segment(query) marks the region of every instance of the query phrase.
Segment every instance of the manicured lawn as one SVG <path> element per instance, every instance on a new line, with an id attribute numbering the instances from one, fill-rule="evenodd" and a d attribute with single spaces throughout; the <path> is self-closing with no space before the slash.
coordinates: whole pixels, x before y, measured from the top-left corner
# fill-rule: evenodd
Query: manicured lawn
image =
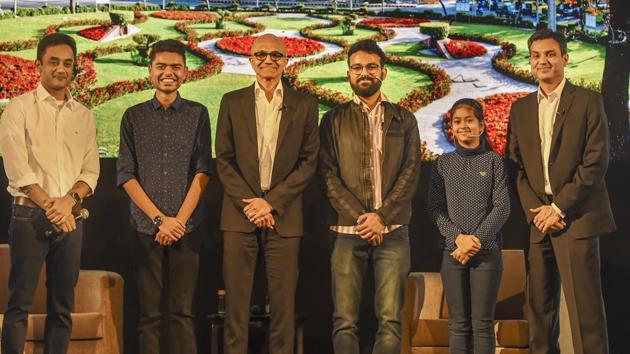
<path id="1" fill-rule="evenodd" d="M 97 58 L 94 62 L 97 74 L 97 80 L 96 87 L 103 86 L 113 82 L 124 80 L 131 80 L 146 77 L 148 73 L 148 69 L 143 66 L 139 66 L 134 64 L 131 59 L 131 53 L 126 52 L 109 55 L 104 57 Z M 188 68 L 191 70 L 197 69 L 205 64 L 205 60 L 187 51 L 186 55 Z"/>
<path id="2" fill-rule="evenodd" d="M 426 75 L 410 69 L 402 67 L 387 65 L 388 75 L 383 82 L 382 90 L 392 102 L 397 102 L 412 90 L 417 87 L 430 84 L 430 80 Z M 341 92 L 350 97 L 352 93 L 346 74 L 347 70 L 347 65 L 345 61 L 341 61 L 307 69 L 300 76 L 300 80 L 314 80 L 317 84 L 329 89 Z"/>
<path id="3" fill-rule="evenodd" d="M 403 42 L 399 43 L 396 43 L 385 47 L 384 49 L 387 53 L 397 55 L 403 57 L 412 58 L 425 61 L 442 61 L 447 59 L 437 56 L 432 56 L 420 53 L 422 47 L 419 42 Z"/>
<path id="4" fill-rule="evenodd" d="M 104 20 L 109 20 L 109 14 L 105 12 L 99 12 L 95 13 L 65 14 L 41 16 L 13 18 L 1 20 L 2 29 L 0 32 L 0 41 L 5 41 L 24 40 L 41 37 L 48 25 L 54 24 L 58 24 L 67 20 L 97 19 Z M 128 17 L 132 18 L 132 12 L 119 12 L 129 14 Z"/>
<path id="5" fill-rule="evenodd" d="M 81 30 L 92 26 L 63 27 L 60 32 L 71 35 L 77 42 L 77 49 L 79 53 L 93 48 L 114 45 L 123 45 L 134 42 L 130 37 L 122 38 L 114 41 L 102 43 L 88 39 L 78 35 L 77 32 Z M 158 19 L 150 16 L 147 21 L 136 26 L 142 29 L 142 33 L 159 34 L 160 39 L 175 38 L 183 35 L 175 30 L 175 21 Z M 28 38 L 38 38 L 42 36 L 48 24 L 60 23 L 64 21 L 63 16 L 57 15 L 52 16 L 45 16 L 20 18 L 19 21 L 24 21 L 24 30 L 32 34 Z M 69 19 L 98 19 L 105 20 L 109 19 L 108 13 L 99 12 L 86 14 L 66 15 Z M 36 53 L 35 48 L 13 52 L 9 52 L 9 54 L 29 59 L 35 59 Z M 125 14 L 127 18 L 131 19 L 133 15 L 131 11 L 121 12 Z M 7 21 L 15 21 L 12 19 L 1 21 L 3 27 Z M 0 33 L 3 37 L 6 33 L 4 27 Z M 47 18 L 49 22 L 42 22 L 40 18 Z M 20 31 L 16 31 L 16 35 L 21 35 Z"/>
<path id="6" fill-rule="evenodd" d="M 347 40 L 351 44 L 363 38 L 379 33 L 374 30 L 356 28 L 353 35 L 345 36 L 343 35 L 341 25 L 333 27 L 319 29 L 314 31 L 315 34 L 328 36 L 340 38 Z"/>
<path id="7" fill-rule="evenodd" d="M 314 19 L 306 18 L 299 18 L 285 17 L 279 18 L 269 17 L 267 18 L 261 18 L 257 19 L 257 22 L 262 24 L 268 29 L 293 30 L 297 31 L 304 27 L 310 26 L 322 22 Z"/>
<path id="8" fill-rule="evenodd" d="M 605 47 L 600 45 L 574 41 L 568 43 L 569 58 L 569 63 L 566 69 L 566 74 L 568 78 L 575 81 L 582 80 L 598 82 L 602 79 L 605 55 Z M 490 34 L 497 35 L 510 42 L 514 43 L 517 47 L 517 55 L 511 60 L 515 65 L 520 68 L 529 70 L 529 56 L 527 46 L 527 40 L 533 31 L 503 26 L 478 24 L 454 23 L 451 27 L 451 31 L 456 31 L 461 33 L 482 34 Z"/>
<path id="9" fill-rule="evenodd" d="M 98 131 L 98 142 L 102 156 L 115 158 L 118 154 L 120 121 L 125 110 L 134 105 L 150 99 L 154 93 L 153 89 L 127 95 L 107 102 L 93 109 Z M 208 108 L 211 125 L 213 143 L 215 138 L 216 123 L 221 97 L 227 92 L 253 84 L 254 77 L 249 75 L 223 73 L 218 75 L 198 81 L 185 84 L 180 89 L 180 94 L 185 98 L 202 103 Z"/>
<path id="10" fill-rule="evenodd" d="M 216 29 L 214 23 L 202 23 L 190 25 L 188 26 L 195 29 L 199 36 L 209 33 L 214 33 L 224 31 L 243 31 L 251 29 L 251 27 L 243 25 L 239 23 L 231 21 L 224 21 L 225 28 L 221 29 Z"/>

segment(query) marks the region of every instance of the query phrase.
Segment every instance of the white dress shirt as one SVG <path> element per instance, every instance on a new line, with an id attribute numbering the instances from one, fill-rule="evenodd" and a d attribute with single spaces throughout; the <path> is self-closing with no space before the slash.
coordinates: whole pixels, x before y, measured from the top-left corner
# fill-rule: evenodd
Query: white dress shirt
<path id="1" fill-rule="evenodd" d="M 551 92 L 547 94 L 539 87 L 538 90 L 538 113 L 539 133 L 541 141 L 541 152 L 543 163 L 543 169 L 545 188 L 545 193 L 550 196 L 553 196 L 549 175 L 549 170 L 548 165 L 553 134 L 553 128 L 558 112 L 557 112 L 562 92 L 566 82 L 566 78 L 563 78 L 560 84 Z M 552 202 L 552 207 L 564 218 L 564 213 Z"/>
<path id="2" fill-rule="evenodd" d="M 283 95 L 283 88 L 280 81 L 275 89 L 271 101 L 268 100 L 264 90 L 256 80 L 255 85 L 255 98 L 258 156 L 259 160 L 260 186 L 263 191 L 267 191 L 270 189 L 273 166 L 275 160 L 275 156 L 280 122 L 282 113 Z"/>
<path id="3" fill-rule="evenodd" d="M 100 167 L 96 135 L 96 126 L 91 111 L 72 98 L 70 92 L 66 89 L 66 101 L 59 101 L 49 94 L 40 83 L 36 89 L 12 99 L 4 111 L 0 120 L 0 147 L 2 151 L 5 170 L 9 181 L 8 190 L 13 197 L 27 196 L 20 192 L 21 187 L 37 184 L 51 197 L 63 197 L 77 181 L 84 181 L 94 191 L 96 187 Z"/>

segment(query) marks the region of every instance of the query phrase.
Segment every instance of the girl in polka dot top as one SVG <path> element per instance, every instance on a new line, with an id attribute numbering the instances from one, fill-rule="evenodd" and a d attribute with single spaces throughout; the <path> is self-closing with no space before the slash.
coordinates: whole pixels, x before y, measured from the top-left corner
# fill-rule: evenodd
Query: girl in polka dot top
<path id="1" fill-rule="evenodd" d="M 483 109 L 475 99 L 461 99 L 454 104 L 450 111 L 453 132 L 456 147 L 455 151 L 441 155 L 434 164 L 429 188 L 428 211 L 439 229 L 443 242 L 443 256 L 441 273 L 449 314 L 450 353 L 462 353 L 489 354 L 495 352 L 494 311 L 502 270 L 501 247 L 502 243 L 500 230 L 510 214 L 510 203 L 505 164 L 502 157 L 491 149 L 485 130 Z"/>

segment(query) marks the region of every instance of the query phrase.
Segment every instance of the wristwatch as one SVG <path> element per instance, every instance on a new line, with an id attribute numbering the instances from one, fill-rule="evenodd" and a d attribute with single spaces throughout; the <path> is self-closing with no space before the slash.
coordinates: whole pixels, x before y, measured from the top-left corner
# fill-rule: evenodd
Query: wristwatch
<path id="1" fill-rule="evenodd" d="M 74 201 L 74 205 L 80 204 L 83 201 L 78 193 L 73 191 L 74 192 L 70 192 L 69 194 L 72 198 Z"/>
<path id="2" fill-rule="evenodd" d="M 163 221 L 162 217 L 161 215 L 157 215 L 152 221 L 155 226 L 159 228 L 161 225 Z"/>

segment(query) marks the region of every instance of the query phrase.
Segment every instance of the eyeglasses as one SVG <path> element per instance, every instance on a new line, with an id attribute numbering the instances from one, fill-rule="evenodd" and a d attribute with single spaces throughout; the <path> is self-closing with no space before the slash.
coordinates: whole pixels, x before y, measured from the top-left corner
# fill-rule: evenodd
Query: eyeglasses
<path id="1" fill-rule="evenodd" d="M 257 60 L 262 61 L 266 60 L 266 59 L 269 55 L 273 61 L 276 62 L 286 57 L 283 53 L 276 51 L 269 52 L 263 51 L 259 51 L 252 54 L 254 55 L 251 55 L 257 59 Z"/>
<path id="2" fill-rule="evenodd" d="M 358 64 L 357 64 L 350 66 L 349 70 L 352 74 L 356 75 L 360 75 L 363 71 L 364 67 L 366 69 L 369 74 L 374 74 L 378 73 L 381 67 L 380 65 L 376 64 L 368 64 L 365 66 Z"/>

